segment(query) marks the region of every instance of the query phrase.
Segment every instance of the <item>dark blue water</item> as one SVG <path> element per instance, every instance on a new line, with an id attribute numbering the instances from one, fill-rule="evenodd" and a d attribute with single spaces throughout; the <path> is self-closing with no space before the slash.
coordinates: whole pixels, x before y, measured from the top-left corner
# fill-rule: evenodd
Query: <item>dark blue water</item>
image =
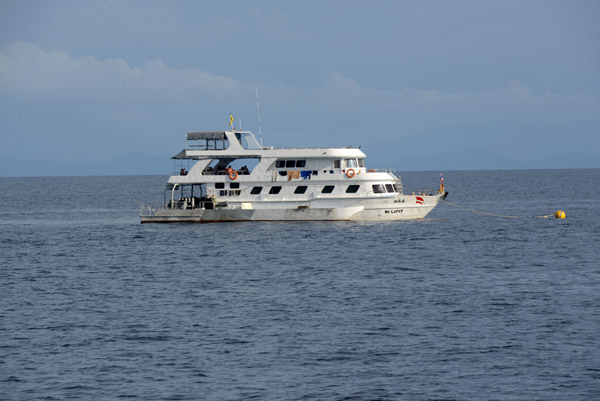
<path id="1" fill-rule="evenodd" d="M 485 400 L 600 400 L 600 207 L 600 170 L 445 172 L 450 202 L 496 214 L 538 216 L 566 210 L 567 219 L 503 218 L 479 215 L 443 203 L 423 221 L 392 223 L 255 223 L 139 225 L 140 204 L 162 202 L 165 177 L 0 178 L 0 399 L 21 400 L 51 399 L 230 400 L 235 399 L 288 400 Z M 438 172 L 405 173 L 406 191 L 437 187 Z"/>

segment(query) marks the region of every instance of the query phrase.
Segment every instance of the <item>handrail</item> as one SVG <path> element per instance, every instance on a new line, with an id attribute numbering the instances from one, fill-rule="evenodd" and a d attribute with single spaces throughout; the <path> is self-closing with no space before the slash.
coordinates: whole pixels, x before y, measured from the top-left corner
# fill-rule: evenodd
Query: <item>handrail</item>
<path id="1" fill-rule="evenodd" d="M 142 205 L 140 209 L 140 215 L 145 216 L 151 216 L 156 214 L 160 210 L 186 210 L 207 209 L 207 205 L 213 206 L 214 204 L 212 200 L 201 200 L 198 204 L 194 204 L 193 208 L 189 203 L 188 205 L 188 199 L 181 199 L 165 204 L 158 204 Z M 208 207 L 209 210 L 213 207 Z"/>
<path id="2" fill-rule="evenodd" d="M 202 173 L 202 175 L 214 176 L 217 175 L 228 175 L 229 173 L 225 170 L 217 170 L 219 171 L 211 170 L 213 171 L 207 170 L 209 171 L 205 170 Z M 233 170 L 235 171 L 240 175 L 250 175 L 252 171 L 248 170 L 248 171 L 240 169 L 241 170 Z"/>

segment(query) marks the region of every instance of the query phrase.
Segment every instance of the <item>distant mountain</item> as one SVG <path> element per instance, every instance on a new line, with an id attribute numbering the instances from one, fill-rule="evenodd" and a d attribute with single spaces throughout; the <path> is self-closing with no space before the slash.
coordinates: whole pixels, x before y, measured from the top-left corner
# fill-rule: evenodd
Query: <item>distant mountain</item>
<path id="1" fill-rule="evenodd" d="M 563 153 L 540 159 L 530 163 L 528 168 L 557 168 L 561 169 L 566 168 L 600 168 L 600 154 Z"/>
<path id="2" fill-rule="evenodd" d="M 451 152 L 437 153 L 433 153 L 426 157 L 409 157 L 396 160 L 393 164 L 394 168 L 404 171 L 435 170 L 470 170 L 474 169 L 481 170 L 514 169 L 520 169 L 525 168 L 524 163 L 484 148 L 473 148 L 471 149 Z"/>
<path id="3" fill-rule="evenodd" d="M 128 153 L 111 161 L 101 163 L 87 162 L 76 163 L 72 162 L 38 161 L 25 161 L 7 156 L 0 156 L 0 176 L 9 176 L 13 177 L 28 176 L 80 176 L 103 175 L 139 175 L 170 174 L 174 171 L 173 162 L 169 157 L 151 156 L 140 153 Z"/>
<path id="4" fill-rule="evenodd" d="M 410 157 L 397 160 L 393 163 L 393 167 L 402 171 L 441 170 L 495 170 L 518 169 L 550 169 L 573 168 L 600 168 L 600 155 L 586 155 L 578 153 L 565 153 L 535 160 L 524 161 L 508 157 L 485 148 L 473 148 L 468 150 L 433 154 L 426 157 Z"/>
<path id="5" fill-rule="evenodd" d="M 420 132 L 391 141 L 381 142 L 374 141 L 363 146 L 368 155 L 367 164 L 375 168 L 392 167 L 402 170 L 452 169 L 463 170 L 498 169 L 577 168 L 600 168 L 600 123 L 581 121 L 567 124 L 533 123 L 497 123 L 451 126 Z"/>
<path id="6" fill-rule="evenodd" d="M 368 168 L 394 168 L 401 171 L 452 170 L 550 169 L 555 168 L 600 168 L 600 135 L 590 135 L 575 126 L 570 126 L 571 134 L 563 134 L 565 127 L 530 125 L 524 125 L 451 127 L 417 134 L 410 137 L 385 143 L 375 142 L 363 147 L 368 156 L 367 163 Z M 169 175 L 178 170 L 169 156 L 151 156 L 140 153 L 128 153 L 111 161 L 101 163 L 85 162 L 24 161 L 8 156 L 0 156 L 0 176 L 76 176 L 99 175 Z M 539 143 L 532 139 L 530 132 L 545 129 L 544 141 Z M 581 153 L 582 148 L 596 153 Z"/>

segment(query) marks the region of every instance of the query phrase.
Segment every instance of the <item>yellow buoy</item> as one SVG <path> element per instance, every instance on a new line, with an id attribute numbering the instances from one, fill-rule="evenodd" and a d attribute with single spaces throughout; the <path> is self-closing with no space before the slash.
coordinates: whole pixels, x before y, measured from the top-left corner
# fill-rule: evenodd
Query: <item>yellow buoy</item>
<path id="1" fill-rule="evenodd" d="M 559 219 L 563 219 L 566 218 L 566 213 L 564 211 L 560 210 L 558 210 L 555 214 L 555 218 Z"/>

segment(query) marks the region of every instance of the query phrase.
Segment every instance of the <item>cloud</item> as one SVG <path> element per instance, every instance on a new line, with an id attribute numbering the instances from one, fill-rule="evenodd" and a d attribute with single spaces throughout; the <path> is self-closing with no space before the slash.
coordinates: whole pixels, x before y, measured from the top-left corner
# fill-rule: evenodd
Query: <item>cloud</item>
<path id="1" fill-rule="evenodd" d="M 197 68 L 183 69 L 168 67 L 159 59 L 150 60 L 140 67 L 130 66 L 123 58 L 100 60 L 92 56 L 74 57 L 64 52 L 56 51 L 45 51 L 32 44 L 20 42 L 13 42 L 6 45 L 0 53 L 0 91 L 23 99 L 60 100 L 119 100 L 140 101 L 151 98 L 161 98 L 167 100 L 195 97 L 203 95 L 218 96 L 226 96 L 240 89 L 242 84 L 231 77 L 215 75 Z"/>
<path id="2" fill-rule="evenodd" d="M 358 94 L 361 88 L 357 81 L 354 80 L 354 79 L 343 76 L 340 72 L 335 72 L 331 77 L 331 78 L 328 82 L 329 85 L 342 91 L 348 93 L 354 94 Z"/>
<path id="3" fill-rule="evenodd" d="M 448 92 L 432 88 L 416 89 L 408 88 L 389 90 L 368 87 L 336 70 L 328 79 L 312 88 L 262 83 L 258 86 L 275 104 L 271 108 L 288 120 L 290 114 L 300 110 L 313 121 L 347 118 L 349 114 L 356 119 L 386 121 L 384 125 L 400 124 L 414 130 L 460 123 L 478 123 L 486 121 L 536 121 L 560 122 L 584 118 L 596 119 L 600 108 L 596 94 L 574 93 L 534 93 L 518 80 L 510 80 L 503 88 L 473 92 Z M 186 102 L 201 105 L 211 102 L 218 103 L 221 107 L 238 106 L 252 97 L 255 84 L 241 81 L 231 76 L 219 75 L 197 68 L 175 68 L 158 59 L 149 60 L 140 66 L 133 66 L 121 58 L 100 60 L 92 56 L 74 57 L 65 52 L 43 50 L 31 43 L 13 42 L 4 46 L 0 53 L 0 91 L 3 95 L 25 100 L 82 100 L 120 102 Z M 329 113 L 338 113 L 338 117 Z"/>

